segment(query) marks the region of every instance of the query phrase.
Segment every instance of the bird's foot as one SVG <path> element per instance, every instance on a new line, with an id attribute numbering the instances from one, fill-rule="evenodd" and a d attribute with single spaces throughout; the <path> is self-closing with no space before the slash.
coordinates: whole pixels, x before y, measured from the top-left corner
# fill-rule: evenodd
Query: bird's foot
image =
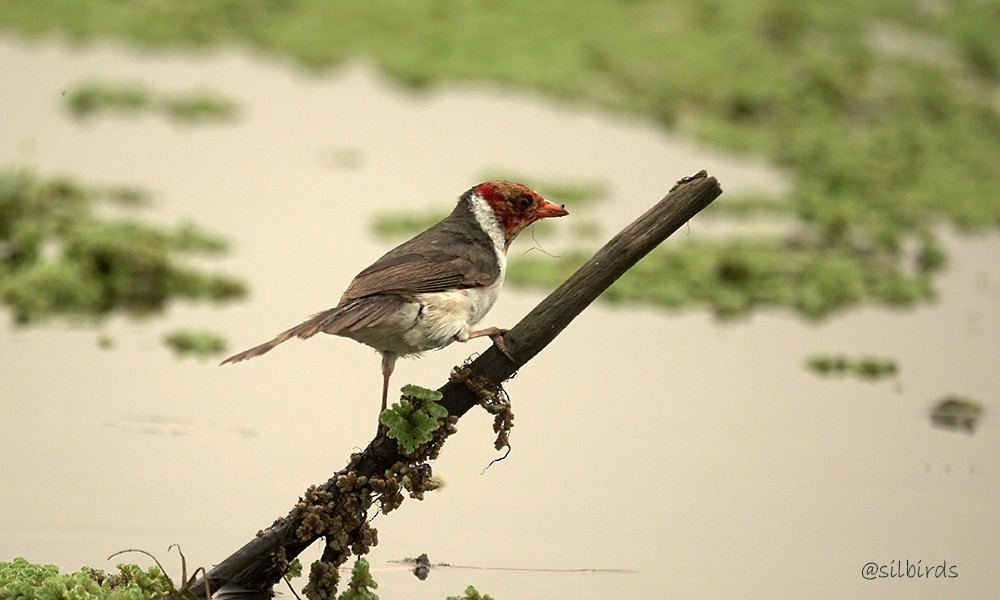
<path id="1" fill-rule="evenodd" d="M 485 329 L 475 331 L 468 333 L 468 339 L 479 337 L 489 337 L 497 349 L 512 362 L 516 363 L 515 359 L 511 356 L 506 347 L 502 337 L 510 330 L 496 327 L 490 327 Z"/>

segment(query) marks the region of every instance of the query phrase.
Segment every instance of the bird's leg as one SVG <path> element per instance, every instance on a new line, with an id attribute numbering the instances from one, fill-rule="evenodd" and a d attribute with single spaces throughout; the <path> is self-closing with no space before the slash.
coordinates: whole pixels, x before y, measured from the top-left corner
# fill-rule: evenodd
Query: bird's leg
<path id="1" fill-rule="evenodd" d="M 383 378 L 382 398 L 380 415 L 387 407 L 387 398 L 390 378 L 393 372 L 395 363 L 398 356 L 395 352 L 381 352 L 382 358 L 381 367 Z"/>
<path id="2" fill-rule="evenodd" d="M 466 339 L 471 339 L 479 337 L 489 337 L 500 352 L 512 362 L 517 363 L 507 350 L 502 337 L 510 330 L 495 327 L 491 327 L 480 330 L 469 332 Z"/>

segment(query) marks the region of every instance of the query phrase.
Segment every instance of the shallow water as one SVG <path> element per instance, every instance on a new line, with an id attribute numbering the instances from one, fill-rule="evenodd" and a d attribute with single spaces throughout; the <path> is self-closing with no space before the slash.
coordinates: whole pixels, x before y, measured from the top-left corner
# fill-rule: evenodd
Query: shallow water
<path id="1" fill-rule="evenodd" d="M 208 327 L 224 332 L 238 351 L 334 303 L 351 277 L 387 248 L 366 234 L 372 215 L 383 210 L 443 205 L 495 168 L 547 177 L 606 181 L 610 195 L 598 214 L 608 236 L 660 198 L 675 179 L 704 168 L 721 180 L 726 196 L 784 190 L 781 174 L 758 161 L 718 153 L 665 135 L 645 123 L 497 89 L 442 87 L 417 95 L 399 89 L 361 63 L 318 77 L 247 52 L 145 54 L 110 45 L 28 44 L 0 37 L 0 164 L 33 163 L 43 173 L 68 173 L 94 183 L 132 183 L 155 193 L 150 218 L 166 224 L 189 218 L 234 240 L 234 252 L 211 266 L 243 275 L 254 290 L 249 302 L 221 307 L 174 305 L 162 319 L 139 322 L 117 317 L 106 324 L 116 349 L 100 350 L 95 330 L 63 326 L 18 330 L 0 325 L 0 455 L 6 476 L 0 491 L 0 561 L 17 555 L 69 569 L 113 566 L 104 557 L 123 548 L 143 548 L 174 566 L 166 546 L 180 543 L 191 565 L 211 566 L 287 511 L 308 484 L 323 481 L 370 438 L 378 405 L 378 356 L 344 339 L 288 343 L 265 358 L 222 369 L 210 361 L 174 360 L 159 339 L 177 326 Z M 371 556 L 382 598 L 441 599 L 471 584 L 497 598 L 604 598 L 636 596 L 686 598 L 982 598 L 1000 585 L 1000 437 L 993 411 L 1000 377 L 1000 236 L 958 237 L 945 231 L 951 264 L 936 304 L 902 312 L 867 308 L 811 326 L 782 311 L 722 326 L 704 314 L 593 306 L 507 386 L 517 415 L 511 457 L 482 472 L 494 455 L 489 416 L 475 412 L 464 418 L 435 466 L 447 487 L 376 521 L 381 541 Z M 136 80 L 163 92 L 208 87 L 241 103 L 243 117 L 235 123 L 186 127 L 154 115 L 75 122 L 61 109 L 61 93 L 85 78 Z M 903 369 L 896 381 L 875 383 L 816 378 L 802 368 L 807 355 L 828 352 L 893 356 Z M 972 396 L 986 403 L 986 419 L 972 437 L 929 427 L 931 402 L 950 392 Z M 472 343 L 399 364 L 393 383 L 437 386 L 453 364 L 487 345 Z M 627 569 L 636 573 L 525 572 L 437 569 L 422 583 L 390 561 L 426 552 L 433 562 L 504 568 Z M 957 578 L 863 580 L 863 564 L 905 561 L 956 566 Z M 485 324 L 511 325 L 540 299 L 540 294 L 507 290 Z M 696 219 L 677 236 L 705 236 L 716 229 Z M 528 237 L 513 246 L 511 261 L 533 245 Z M 358 158 L 352 169 L 330 158 L 345 154 Z"/>

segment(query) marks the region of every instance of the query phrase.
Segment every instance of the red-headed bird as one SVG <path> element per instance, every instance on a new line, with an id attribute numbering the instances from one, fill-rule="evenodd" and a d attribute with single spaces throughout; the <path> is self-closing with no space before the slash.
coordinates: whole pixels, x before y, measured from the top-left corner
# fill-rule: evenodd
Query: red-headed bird
<path id="1" fill-rule="evenodd" d="M 539 219 L 568 215 L 566 208 L 548 201 L 526 186 L 511 181 L 498 180 L 481 183 L 462 194 L 451 215 L 388 252 L 354 278 L 336 306 L 316 314 L 304 322 L 281 333 L 272 340 L 226 359 L 222 364 L 238 362 L 264 354 L 291 337 L 308 338 L 320 332 L 347 337 L 374 348 L 382 357 L 382 410 L 386 409 L 389 381 L 397 358 L 416 355 L 446 346 L 455 341 L 464 342 L 477 337 L 488 337 L 506 354 L 502 339 L 505 330 L 495 327 L 472 330 L 494 305 L 505 277 L 507 249 L 520 232 Z"/>

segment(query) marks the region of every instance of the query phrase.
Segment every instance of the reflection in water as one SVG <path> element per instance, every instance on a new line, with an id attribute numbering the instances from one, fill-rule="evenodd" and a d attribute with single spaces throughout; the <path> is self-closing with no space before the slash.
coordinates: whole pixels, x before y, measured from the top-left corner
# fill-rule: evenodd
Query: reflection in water
<path id="1" fill-rule="evenodd" d="M 217 428 L 212 425 L 198 425 L 194 418 L 178 416 L 154 414 L 128 415 L 118 419 L 109 419 L 102 422 L 102 426 L 123 432 L 157 436 L 170 436 L 181 437 L 190 436 L 201 430 L 210 432 Z M 254 438 L 258 436 L 257 430 L 248 426 L 239 424 L 232 424 L 225 428 L 226 433 L 242 438 Z"/>
<path id="2" fill-rule="evenodd" d="M 431 563 L 427 554 L 423 553 L 416 558 L 406 558 L 399 560 L 390 560 L 389 563 L 411 565 L 413 574 L 420 580 L 426 580 L 431 569 L 446 569 L 532 573 L 594 573 L 617 574 L 634 574 L 640 572 L 636 570 L 616 568 L 565 568 L 527 567 L 479 566 L 453 564 L 444 562 Z M 372 569 L 374 573 L 380 569 Z"/>

